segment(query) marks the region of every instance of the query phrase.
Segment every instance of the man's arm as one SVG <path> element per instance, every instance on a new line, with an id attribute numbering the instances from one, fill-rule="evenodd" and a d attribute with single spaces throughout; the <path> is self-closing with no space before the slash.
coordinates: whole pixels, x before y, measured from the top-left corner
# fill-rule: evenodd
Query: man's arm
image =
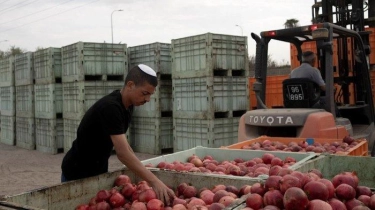
<path id="1" fill-rule="evenodd" d="M 118 135 L 110 135 L 115 148 L 118 159 L 132 171 L 137 175 L 150 184 L 156 193 L 159 199 L 166 202 L 166 204 L 170 204 L 172 198 L 175 196 L 173 190 L 170 189 L 162 182 L 151 172 L 145 168 L 138 158 L 136 157 L 127 140 L 125 134 Z"/>

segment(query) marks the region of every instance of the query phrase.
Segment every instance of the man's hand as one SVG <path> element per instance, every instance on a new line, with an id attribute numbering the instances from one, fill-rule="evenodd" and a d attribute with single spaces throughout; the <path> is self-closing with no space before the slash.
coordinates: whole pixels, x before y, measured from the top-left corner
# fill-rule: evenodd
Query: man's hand
<path id="1" fill-rule="evenodd" d="M 158 180 L 153 183 L 150 183 L 151 186 L 156 193 L 158 199 L 165 203 L 167 205 L 168 205 L 172 204 L 173 200 L 173 199 L 175 196 L 174 191 L 169 188 L 162 182 L 159 180 Z"/>

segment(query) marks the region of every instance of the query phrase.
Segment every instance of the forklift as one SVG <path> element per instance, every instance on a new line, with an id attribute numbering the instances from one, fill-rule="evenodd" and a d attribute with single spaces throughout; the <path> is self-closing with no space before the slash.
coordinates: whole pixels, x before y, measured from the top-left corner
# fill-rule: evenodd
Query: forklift
<path id="1" fill-rule="evenodd" d="M 253 85 L 257 100 L 257 109 L 249 111 L 242 116 L 240 120 L 238 134 L 238 141 L 248 140 L 264 135 L 276 137 L 320 138 L 341 139 L 349 135 L 356 139 L 365 138 L 368 142 L 371 157 L 375 155 L 374 146 L 375 137 L 374 116 L 374 107 L 369 70 L 368 57 L 370 53 L 369 38 L 369 32 L 365 31 L 364 5 L 369 5 L 364 1 L 324 0 L 320 2 L 315 1 L 313 8 L 313 24 L 299 27 L 265 31 L 261 32 L 259 36 L 251 32 L 251 36 L 256 42 L 255 77 L 256 81 Z M 326 84 L 325 94 L 311 81 L 304 79 L 287 79 L 283 81 L 283 95 L 284 107 L 269 109 L 264 103 L 266 95 L 267 64 L 268 46 L 271 41 L 280 41 L 289 43 L 295 46 L 298 52 L 298 58 L 301 62 L 302 51 L 301 45 L 306 42 L 315 42 L 317 51 L 318 67 Z M 319 99 L 324 94 L 324 107 L 317 108 L 313 106 Z M 335 97 L 335 84 L 340 86 L 340 97 Z M 334 56 L 338 57 L 339 63 L 338 67 L 333 65 Z M 354 103 L 349 103 L 350 94 L 354 94 Z M 337 51 L 333 51 L 333 42 L 337 43 Z M 336 107 L 339 109 L 340 117 L 336 116 Z M 354 92 L 350 93 L 349 86 L 353 87 Z M 349 59 L 348 50 L 353 52 Z"/>

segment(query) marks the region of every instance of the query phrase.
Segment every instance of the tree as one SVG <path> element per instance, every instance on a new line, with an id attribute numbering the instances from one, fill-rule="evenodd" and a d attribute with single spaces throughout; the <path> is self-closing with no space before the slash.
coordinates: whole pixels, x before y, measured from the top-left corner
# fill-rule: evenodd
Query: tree
<path id="1" fill-rule="evenodd" d="M 0 59 L 7 58 L 11 56 L 12 56 L 26 52 L 26 50 L 24 49 L 19 48 L 21 47 L 17 47 L 13 45 L 14 46 L 12 46 L 6 51 L 0 51 Z"/>
<path id="2" fill-rule="evenodd" d="M 38 46 L 35 50 L 35 52 L 41 50 L 46 49 L 44 47 Z"/>
<path id="3" fill-rule="evenodd" d="M 291 19 L 287 19 L 285 23 L 284 22 L 284 27 L 287 28 L 291 28 L 298 27 L 299 25 L 299 20 L 293 18 Z"/>

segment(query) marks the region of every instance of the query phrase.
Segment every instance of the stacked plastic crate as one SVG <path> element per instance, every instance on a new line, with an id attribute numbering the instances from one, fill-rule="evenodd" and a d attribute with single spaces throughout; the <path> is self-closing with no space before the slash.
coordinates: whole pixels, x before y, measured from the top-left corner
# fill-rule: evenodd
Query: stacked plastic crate
<path id="1" fill-rule="evenodd" d="M 173 94 L 173 115 L 174 137 L 174 151 L 180 151 L 195 147 L 200 145 L 206 147 L 218 147 L 232 144 L 237 141 L 237 135 L 239 118 L 245 113 L 249 106 L 247 82 L 249 73 L 248 60 L 247 38 L 242 36 L 234 36 L 208 33 L 206 34 L 172 40 L 172 72 Z"/>
<path id="2" fill-rule="evenodd" d="M 54 48 L 50 48 L 44 49 L 34 52 L 34 61 L 35 83 L 34 87 L 35 105 L 35 128 L 36 150 L 47 153 L 55 154 L 63 151 L 63 137 L 62 100 L 62 94 L 61 73 L 62 69 L 61 60 L 61 48 Z"/>
<path id="3" fill-rule="evenodd" d="M 170 44 L 162 43 L 153 43 L 128 48 L 129 62 L 129 69 L 130 69 L 139 64 L 144 64 L 149 66 L 157 72 L 158 85 L 149 102 L 144 105 L 134 108 L 133 116 L 130 128 L 130 136 L 129 140 L 134 151 L 139 152 L 158 155 L 173 149 L 173 129 L 172 106 L 172 90 L 171 67 Z"/>
<path id="4" fill-rule="evenodd" d="M 15 145 L 16 140 L 15 133 L 15 108 L 16 110 L 15 103 L 15 88 L 14 84 L 15 80 L 14 69 L 14 58 L 13 56 L 9 58 L 5 58 L 0 60 L 0 106 L 1 112 L 0 121 L 1 135 L 0 142 L 10 145 Z"/>
<path id="5" fill-rule="evenodd" d="M 127 58 L 126 44 L 89 43 L 87 42 L 79 42 L 77 43 L 62 47 L 62 79 L 64 135 L 64 152 L 67 152 L 71 147 L 72 143 L 76 138 L 77 129 L 82 118 L 87 110 L 99 99 L 117 89 L 121 89 L 124 83 L 124 78 L 127 72 L 128 65 Z"/>
<path id="6" fill-rule="evenodd" d="M 15 56 L 15 79 L 16 101 L 16 145 L 19 147 L 31 150 L 34 150 L 36 146 L 35 137 L 35 125 L 34 116 L 35 112 L 34 95 L 34 81 L 33 58 L 33 52 L 26 52 Z"/>

